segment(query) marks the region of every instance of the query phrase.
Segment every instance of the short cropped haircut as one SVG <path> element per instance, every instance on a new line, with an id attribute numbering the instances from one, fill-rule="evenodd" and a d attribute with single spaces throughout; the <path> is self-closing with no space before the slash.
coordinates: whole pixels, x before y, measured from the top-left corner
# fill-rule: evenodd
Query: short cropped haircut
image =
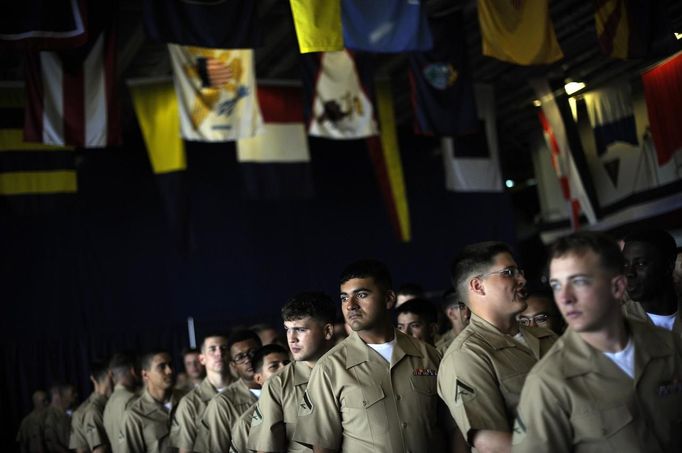
<path id="1" fill-rule="evenodd" d="M 405 283 L 398 288 L 397 294 L 402 295 L 408 295 L 420 298 L 424 296 L 424 291 L 422 286 L 418 284 L 414 283 Z"/>
<path id="2" fill-rule="evenodd" d="M 95 380 L 99 382 L 106 377 L 109 371 L 109 365 L 108 361 L 102 360 L 94 360 L 90 366 L 91 374 Z"/>
<path id="3" fill-rule="evenodd" d="M 323 324 L 334 323 L 336 316 L 336 307 L 329 296 L 321 292 L 302 292 L 291 298 L 281 309 L 281 314 L 283 321 L 290 321 L 302 319 L 306 317 L 310 317 Z"/>
<path id="4" fill-rule="evenodd" d="M 364 259 L 352 263 L 343 270 L 340 276 L 340 284 L 343 284 L 348 281 L 355 278 L 372 278 L 376 284 L 386 290 L 392 289 L 392 279 L 389 271 L 385 264 L 377 260 L 371 259 Z"/>
<path id="5" fill-rule="evenodd" d="M 416 298 L 405 302 L 396 308 L 396 315 L 411 313 L 419 316 L 425 323 L 437 323 L 438 317 L 438 313 L 436 308 L 432 303 L 425 299 L 421 298 Z"/>
<path id="6" fill-rule="evenodd" d="M 204 353 L 205 345 L 206 340 L 210 338 L 222 338 L 226 340 L 229 338 L 228 334 L 223 332 L 209 332 L 209 334 L 205 335 L 203 338 L 199 349 L 201 353 Z M 184 353 L 183 356 L 184 358 Z"/>
<path id="7" fill-rule="evenodd" d="M 643 230 L 639 230 L 627 235 L 624 239 L 625 244 L 632 242 L 639 242 L 648 244 L 654 247 L 658 252 L 661 260 L 668 266 L 674 265 L 677 253 L 677 246 L 674 238 L 667 231 L 660 229 L 647 229 Z"/>
<path id="8" fill-rule="evenodd" d="M 135 367 L 136 361 L 134 354 L 127 352 L 118 352 L 114 353 L 109 363 L 109 367 L 114 375 L 114 376 L 118 377 L 126 374 L 130 369 Z"/>
<path id="9" fill-rule="evenodd" d="M 167 350 L 163 349 L 154 349 L 142 355 L 140 359 L 140 369 L 149 371 L 151 369 L 153 358 L 157 355 L 162 354 L 166 354 L 170 356 L 170 354 Z"/>
<path id="10" fill-rule="evenodd" d="M 452 283 L 462 302 L 468 305 L 468 295 L 467 286 L 469 278 L 484 273 L 493 263 L 494 257 L 501 253 L 507 253 L 511 254 L 511 250 L 508 245 L 502 242 L 492 241 L 486 241 L 469 245 L 463 248 L 453 261 L 451 268 L 451 275 Z"/>
<path id="11" fill-rule="evenodd" d="M 259 336 L 251 330 L 246 329 L 242 329 L 236 331 L 232 333 L 228 339 L 227 345 L 229 352 L 234 344 L 249 340 L 254 340 L 259 348 L 263 346 Z"/>
<path id="12" fill-rule="evenodd" d="M 282 346 L 276 343 L 272 343 L 264 346 L 258 349 L 254 354 L 251 361 L 254 371 L 259 373 L 262 371 L 265 359 L 269 355 L 275 353 L 281 353 L 288 357 L 289 351 Z"/>
<path id="13" fill-rule="evenodd" d="M 603 233 L 590 231 L 581 231 L 560 238 L 551 245 L 548 253 L 550 263 L 552 259 L 564 257 L 571 254 L 581 256 L 590 251 L 594 252 L 599 257 L 601 265 L 609 271 L 615 274 L 622 274 L 624 269 L 624 258 L 618 245 L 615 240 Z"/>

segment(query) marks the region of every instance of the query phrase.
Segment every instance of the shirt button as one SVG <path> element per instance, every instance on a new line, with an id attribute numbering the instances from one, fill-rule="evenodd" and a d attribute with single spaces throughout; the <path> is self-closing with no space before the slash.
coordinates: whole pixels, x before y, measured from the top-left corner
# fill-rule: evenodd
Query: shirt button
<path id="1" fill-rule="evenodd" d="M 399 402 L 402 398 L 401 395 L 396 395 L 397 402 L 398 400 Z"/>
<path id="2" fill-rule="evenodd" d="M 404 421 L 402 424 L 401 422 L 401 427 L 404 429 L 406 429 L 407 425 L 406 421 L 405 423 Z"/>

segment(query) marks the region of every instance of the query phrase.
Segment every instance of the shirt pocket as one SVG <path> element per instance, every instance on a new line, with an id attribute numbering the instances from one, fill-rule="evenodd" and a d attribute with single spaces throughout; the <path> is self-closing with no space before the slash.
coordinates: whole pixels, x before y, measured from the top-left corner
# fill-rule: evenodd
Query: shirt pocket
<path id="1" fill-rule="evenodd" d="M 342 407 L 344 428 L 357 434 L 365 433 L 368 426 L 374 435 L 384 434 L 388 429 L 388 423 L 385 405 L 385 395 L 382 388 L 377 385 L 369 385 L 350 389 L 344 393 L 344 403 Z"/>
<path id="2" fill-rule="evenodd" d="M 626 405 L 618 405 L 606 408 L 590 408 L 573 415 L 571 419 L 574 429 L 574 434 L 576 443 L 581 443 L 602 442 L 615 436 L 628 426 L 633 421 L 633 417 L 629 409 Z"/>
<path id="3" fill-rule="evenodd" d="M 433 425 L 436 425 L 438 419 L 437 408 L 438 399 L 437 394 L 437 378 L 434 376 L 410 376 L 410 383 L 413 394 L 418 400 L 420 410 L 417 414 L 423 414 L 427 421 Z"/>

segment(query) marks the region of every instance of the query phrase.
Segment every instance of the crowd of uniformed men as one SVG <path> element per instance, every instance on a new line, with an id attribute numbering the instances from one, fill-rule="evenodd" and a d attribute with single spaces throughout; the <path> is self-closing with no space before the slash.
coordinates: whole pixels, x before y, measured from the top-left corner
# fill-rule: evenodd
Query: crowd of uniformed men
<path id="1" fill-rule="evenodd" d="M 137 359 L 122 352 L 92 366 L 93 394 L 71 413 L 76 396 L 72 385 L 54 385 L 50 391 L 50 403 L 44 391 L 34 393 L 34 410 L 24 419 L 17 438 L 24 452 L 256 452 L 454 452 L 682 452 L 682 322 L 680 318 L 680 264 L 674 239 L 663 230 L 634 231 L 619 243 L 600 233 L 580 232 L 558 239 L 548 250 L 548 294 L 529 287 L 508 246 L 498 242 L 476 243 L 463 248 L 451 264 L 452 289 L 444 295 L 444 319 L 450 320 L 450 329 L 439 337 L 436 307 L 407 287 L 395 294 L 387 266 L 375 260 L 356 261 L 345 268 L 340 275 L 340 303 L 346 329 L 334 325 L 337 306 L 325 293 L 307 292 L 294 296 L 281 309 L 287 345 L 278 344 L 276 330 L 263 328 L 205 335 L 199 350 L 184 353 L 185 373 L 177 385 L 169 352 L 151 350 Z"/>

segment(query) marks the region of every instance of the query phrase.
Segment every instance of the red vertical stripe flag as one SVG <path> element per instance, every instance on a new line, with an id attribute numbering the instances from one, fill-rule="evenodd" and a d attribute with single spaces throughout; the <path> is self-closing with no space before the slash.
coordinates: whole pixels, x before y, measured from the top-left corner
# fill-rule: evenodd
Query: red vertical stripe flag
<path id="1" fill-rule="evenodd" d="M 26 141 L 57 145 L 69 145 L 79 147 L 103 147 L 120 144 L 120 123 L 118 107 L 115 91 L 115 61 L 116 51 L 115 38 L 112 31 L 107 30 L 101 32 L 91 43 L 74 51 L 56 52 L 35 52 L 28 55 L 25 65 L 28 103 L 25 116 L 24 135 Z"/>

